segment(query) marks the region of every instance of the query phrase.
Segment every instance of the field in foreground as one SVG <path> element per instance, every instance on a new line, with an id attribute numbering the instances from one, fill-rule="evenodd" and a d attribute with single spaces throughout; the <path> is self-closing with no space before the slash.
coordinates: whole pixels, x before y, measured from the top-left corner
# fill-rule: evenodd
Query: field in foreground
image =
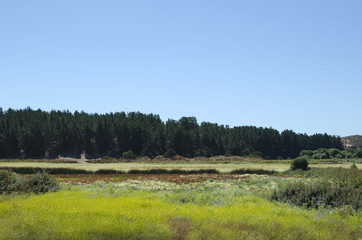
<path id="1" fill-rule="evenodd" d="M 40 195 L 22 194 L 0 195 L 0 239 L 229 239 L 361 239 L 362 212 L 348 205 L 332 208 L 324 206 L 314 210 L 269 200 L 272 190 L 296 181 L 311 183 L 319 179 L 305 178 L 297 173 L 266 175 L 220 173 L 222 174 L 102 174 L 60 174 L 55 176 L 61 184 L 62 191 Z M 137 164 L 125 164 L 130 169 L 135 169 L 141 166 L 145 169 L 154 168 L 180 167 L 196 169 L 201 167 L 199 163 L 163 164 Z M 233 163 L 232 168 L 226 164 L 210 164 L 207 168 L 213 167 L 221 172 L 243 168 L 241 166 L 253 163 Z M 124 170 L 125 166 L 121 164 L 114 165 L 110 164 L 69 164 L 73 167 L 96 167 L 100 169 L 117 166 Z M 334 167 L 331 171 L 327 169 L 311 170 L 309 174 L 334 174 Z M 280 163 L 262 165 L 267 169 L 279 169 Z M 349 169 L 341 169 L 341 173 L 348 175 Z M 53 164 L 46 167 L 65 166 Z M 25 163 L 6 163 L 16 165 Z M 35 163 L 40 166 L 45 163 Z"/>
<path id="2" fill-rule="evenodd" d="M 63 191 L 41 195 L 3 195 L 0 199 L 0 239 L 358 239 L 362 237 L 359 227 L 362 223 L 360 212 L 352 212 L 349 208 L 310 210 L 270 201 L 262 197 L 270 188 L 293 180 L 272 176 L 244 175 L 234 179 L 214 179 L 205 174 L 203 180 L 184 183 L 175 183 L 166 181 L 142 179 L 140 178 L 108 183 L 101 181 L 97 181 L 90 184 L 81 184 L 76 177 L 73 182 L 63 181 Z"/>
<path id="3" fill-rule="evenodd" d="M 359 234 L 358 228 L 361 224 L 360 218 L 356 216 L 346 218 L 335 213 L 311 211 L 307 211 L 280 204 L 266 202 L 258 197 L 246 196 L 235 197 L 232 204 L 221 205 L 216 203 L 212 204 L 183 203 L 176 200 L 171 201 L 173 194 L 161 199 L 153 194 L 137 191 L 119 195 L 114 192 L 99 192 L 67 190 L 61 192 L 2 202 L 0 206 L 1 221 L 0 234 L 0 239 L 162 239 L 358 239 Z"/>

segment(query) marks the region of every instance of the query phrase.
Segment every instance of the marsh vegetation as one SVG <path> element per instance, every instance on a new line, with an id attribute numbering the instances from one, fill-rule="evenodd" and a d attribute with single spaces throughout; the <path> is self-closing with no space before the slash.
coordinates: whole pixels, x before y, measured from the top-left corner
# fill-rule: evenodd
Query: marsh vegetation
<path id="1" fill-rule="evenodd" d="M 301 170 L 291 171 L 288 164 L 284 171 L 271 169 L 279 169 L 279 163 L 258 163 L 266 168 L 254 169 L 254 173 L 242 167 L 244 163 L 229 163 L 210 164 L 195 163 L 165 164 L 125 163 L 129 172 L 100 172 L 115 164 L 97 164 L 99 172 L 95 172 L 94 165 L 90 164 L 82 166 L 85 173 L 71 172 L 53 175 L 62 188 L 43 194 L 36 192 L 21 193 L 17 192 L 0 194 L 0 239 L 190 239 L 357 239 L 361 238 L 361 197 L 362 175 L 361 170 L 345 168 L 321 168 L 313 167 L 307 171 Z M 9 173 L 16 178 L 32 178 L 33 174 L 22 175 Z M 16 170 L 16 163 L 1 163 Z M 45 164 L 50 169 L 49 163 L 29 163 L 38 166 Z M 204 171 L 212 165 L 214 171 Z M 74 164 L 69 164 L 70 169 L 76 169 Z M 247 166 L 251 169 L 253 162 L 248 162 Z M 118 166 L 119 170 L 127 168 Z M 184 169 L 195 169 L 188 172 Z M 164 168 L 154 168 L 160 165 Z M 229 164 L 233 167 L 225 167 Z"/>

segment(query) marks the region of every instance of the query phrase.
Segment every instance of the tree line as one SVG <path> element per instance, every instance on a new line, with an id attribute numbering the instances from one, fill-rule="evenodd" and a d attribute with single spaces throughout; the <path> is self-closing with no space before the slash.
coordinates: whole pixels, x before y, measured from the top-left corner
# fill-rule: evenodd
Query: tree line
<path id="1" fill-rule="evenodd" d="M 235 155 L 239 156 L 254 155 L 272 159 L 279 158 L 293 158 L 299 156 L 300 150 L 315 150 L 319 148 L 330 148 L 343 149 L 340 137 L 326 134 L 317 134 L 311 135 L 295 133 L 291 130 L 278 131 L 272 128 L 266 128 L 251 126 L 244 126 L 232 127 L 206 122 L 198 123 L 195 117 L 183 117 L 178 120 L 172 120 L 162 121 L 158 115 L 135 112 L 126 113 L 120 112 L 105 114 L 89 114 L 84 112 L 52 111 L 33 110 L 29 108 L 17 110 L 9 109 L 5 111 L 0 107 L 0 158 L 53 158 L 60 155 L 78 157 L 84 152 L 89 159 L 107 155 L 117 157 L 126 151 L 131 151 L 138 156 L 147 156 L 151 158 L 171 150 L 179 155 L 186 157 L 202 156 L 207 157 L 218 155 Z"/>

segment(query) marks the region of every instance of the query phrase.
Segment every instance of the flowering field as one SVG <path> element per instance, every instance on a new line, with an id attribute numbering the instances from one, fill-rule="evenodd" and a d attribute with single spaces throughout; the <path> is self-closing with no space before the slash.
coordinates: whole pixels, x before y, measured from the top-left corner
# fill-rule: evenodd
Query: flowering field
<path id="1" fill-rule="evenodd" d="M 362 224 L 361 213 L 352 211 L 347 207 L 332 209 L 325 208 L 317 210 L 307 209 L 269 201 L 266 197 L 272 189 L 298 179 L 291 177 L 256 175 L 209 174 L 167 175 L 142 175 L 121 174 L 117 175 L 56 175 L 62 187 L 62 191 L 37 195 L 1 195 L 0 200 L 0 239 L 358 239 L 362 237 L 360 228 Z"/>

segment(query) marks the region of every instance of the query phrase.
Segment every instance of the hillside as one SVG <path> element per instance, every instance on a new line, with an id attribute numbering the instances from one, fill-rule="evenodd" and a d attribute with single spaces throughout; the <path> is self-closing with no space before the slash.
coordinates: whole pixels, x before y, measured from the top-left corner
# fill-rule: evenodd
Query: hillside
<path id="1" fill-rule="evenodd" d="M 360 135 L 352 135 L 354 136 L 350 136 L 342 137 L 341 140 L 345 149 L 350 148 L 361 148 L 362 146 L 362 136 Z"/>

